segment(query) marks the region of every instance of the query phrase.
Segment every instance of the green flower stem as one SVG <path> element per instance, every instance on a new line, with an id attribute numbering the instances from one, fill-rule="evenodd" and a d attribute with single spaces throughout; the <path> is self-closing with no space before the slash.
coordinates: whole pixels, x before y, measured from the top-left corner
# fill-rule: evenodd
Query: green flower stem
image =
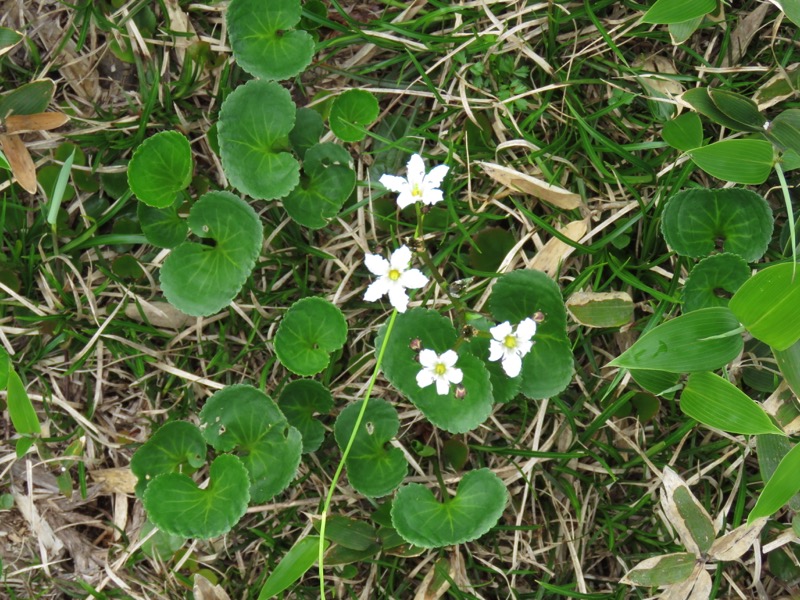
<path id="1" fill-rule="evenodd" d="M 363 403 L 356 420 L 351 435 L 345 448 L 330 485 L 320 517 L 318 560 L 318 569 L 320 585 L 320 596 L 322 600 L 326 599 L 324 577 L 324 545 L 327 515 L 331 504 L 333 495 L 345 465 L 364 415 L 373 389 L 378 376 L 384 355 L 397 315 L 397 310 L 394 310 L 390 317 L 385 335 L 379 350 L 373 373 L 368 384 Z"/>
<path id="2" fill-rule="evenodd" d="M 419 250 L 415 249 L 422 261 L 429 270 L 434 278 L 448 297 L 452 304 L 457 310 L 459 327 L 464 325 L 464 316 L 466 313 L 466 308 L 459 298 L 452 295 L 449 289 L 449 285 L 439 271 L 426 249 Z M 418 248 L 422 244 L 422 238 L 415 239 Z"/>
<path id="3" fill-rule="evenodd" d="M 791 242 L 793 263 L 796 265 L 797 261 L 796 252 L 797 244 L 796 240 L 795 221 L 793 214 L 790 194 L 789 193 L 788 186 L 780 162 L 776 162 L 774 167 L 779 179 L 787 211 L 787 215 L 789 222 L 790 238 Z"/>

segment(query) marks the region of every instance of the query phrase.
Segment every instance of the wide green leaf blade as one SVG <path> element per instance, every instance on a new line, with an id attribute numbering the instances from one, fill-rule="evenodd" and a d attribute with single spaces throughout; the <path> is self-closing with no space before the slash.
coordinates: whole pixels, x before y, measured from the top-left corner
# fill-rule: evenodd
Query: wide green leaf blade
<path id="1" fill-rule="evenodd" d="M 50 79 L 42 79 L 27 83 L 0 97 L 0 119 L 4 119 L 10 115 L 29 115 L 44 112 L 52 99 L 55 91 L 55 83 Z"/>
<path id="2" fill-rule="evenodd" d="M 800 339 L 800 277 L 795 274 L 795 265 L 791 263 L 782 263 L 765 268 L 740 287 L 729 303 L 729 308 L 749 332 L 758 339 L 780 351 L 787 349 Z"/>
<path id="3" fill-rule="evenodd" d="M 13 426 L 16 432 L 20 434 L 36 434 L 41 433 L 41 427 L 35 410 L 21 379 L 14 369 L 9 369 L 7 376 L 7 409 Z"/>
<path id="4" fill-rule="evenodd" d="M 756 436 L 756 451 L 761 477 L 763 482 L 767 482 L 773 475 L 784 458 L 792 449 L 794 445 L 786 435 L 769 434 L 763 435 Z M 800 511 L 800 493 L 796 493 L 788 500 L 788 504 L 791 509 L 795 511 Z"/>
<path id="5" fill-rule="evenodd" d="M 800 340 L 793 344 L 784 350 L 779 350 L 773 349 L 773 353 L 775 357 L 777 364 L 788 385 L 796 396 L 800 397 Z"/>
<path id="6" fill-rule="evenodd" d="M 474 540 L 488 532 L 498 521 L 506 505 L 508 494 L 503 481 L 488 469 L 484 468 L 466 473 L 458 486 L 457 494 L 441 503 L 435 499 L 430 490 L 421 484 L 409 484 L 400 489 L 397 493 L 391 509 L 392 522 L 396 530 L 407 542 L 423 548 L 433 548 L 463 543 Z"/>
<path id="7" fill-rule="evenodd" d="M 714 307 L 695 311 L 665 322 L 645 334 L 620 356 L 613 360 L 609 365 L 622 368 L 656 370 L 679 373 L 714 370 L 723 366 L 735 358 L 742 351 L 743 345 L 742 335 L 734 333 L 739 327 L 739 322 L 728 308 Z"/>
<path id="8" fill-rule="evenodd" d="M 128 166 L 127 176 L 130 187 L 139 200 L 152 207 L 165 208 L 174 204 L 177 194 L 191 183 L 193 165 L 190 144 L 186 137 L 175 131 L 163 131 L 152 136 L 146 140 L 137 148 Z"/>
<path id="9" fill-rule="evenodd" d="M 719 376 L 709 372 L 699 372 L 691 374 L 681 395 L 680 404 L 681 410 L 688 416 L 708 426 L 732 433 L 748 435 L 769 434 L 779 434 L 783 431 L 776 425 L 762 407 L 733 384 Z"/>
<path id="10" fill-rule="evenodd" d="M 754 262 L 763 256 L 771 238 L 774 220 L 769 205 L 763 197 L 752 191 L 740 188 L 711 189 L 699 188 L 681 191 L 670 198 L 665 207 L 662 219 L 662 231 L 667 242 L 678 254 L 693 257 L 702 257 L 712 253 L 721 243 L 723 251 L 741 255 L 747 262 Z"/>
<path id="11" fill-rule="evenodd" d="M 717 108 L 710 95 L 708 87 L 700 87 L 688 90 L 682 95 L 682 99 L 688 103 L 699 113 L 709 118 L 716 123 L 734 131 L 739 131 L 746 127 L 743 124 L 729 117 Z"/>
<path id="12" fill-rule="evenodd" d="M 314 40 L 306 31 L 293 29 L 300 21 L 302 9 L 300 0 L 232 0 L 229 5 L 226 17 L 232 50 L 237 63 L 247 72 L 261 79 L 267 80 L 271 79 L 280 80 L 289 78 L 299 74 L 310 64 L 315 48 Z"/>
<path id="13" fill-rule="evenodd" d="M 263 236 L 262 227 L 258 217 L 250 205 L 231 193 L 222 191 L 206 193 L 192 206 L 188 220 L 189 227 L 196 236 L 211 241 L 214 245 L 191 242 L 185 242 L 176 247 L 169 255 L 161 268 L 160 279 L 162 289 L 169 302 L 185 313 L 194 316 L 203 316 L 213 314 L 228 305 L 238 293 L 251 272 L 262 247 Z"/>
<path id="14" fill-rule="evenodd" d="M 737 254 L 724 253 L 707 257 L 700 261 L 692 270 L 686 280 L 683 291 L 683 312 L 687 313 L 700 309 L 728 305 L 730 295 L 734 294 L 750 277 L 751 270 L 746 261 Z"/>
<path id="15" fill-rule="evenodd" d="M 793 447 L 784 457 L 773 474 L 767 482 L 752 511 L 748 516 L 747 523 L 750 524 L 758 518 L 770 516 L 790 500 L 794 495 L 800 491 L 800 478 L 798 474 L 800 470 L 800 444 Z"/>
<path id="16" fill-rule="evenodd" d="M 691 19 L 702 16 L 715 10 L 716 6 L 716 0 L 658 0 L 645 14 L 642 18 L 642 22 L 656 24 L 664 24 L 679 23 Z"/>
<path id="17" fill-rule="evenodd" d="M 701 146 L 703 142 L 703 134 L 702 123 L 699 116 L 693 112 L 687 112 L 665 123 L 662 130 L 662 137 L 669 145 L 683 152 L 688 151 Z"/>
<path id="18" fill-rule="evenodd" d="M 408 464 L 403 452 L 389 443 L 397 434 L 400 424 L 396 409 L 388 402 L 378 399 L 371 399 L 368 404 L 362 421 L 356 433 L 350 453 L 346 461 L 348 480 L 355 490 L 367 497 L 380 497 L 391 493 L 398 487 L 407 474 Z M 340 450 L 344 451 L 353 432 L 357 417 L 363 405 L 363 400 L 347 406 L 340 414 L 336 421 L 334 429 L 335 438 Z"/>
<path id="19" fill-rule="evenodd" d="M 800 109 L 787 109 L 779 114 L 771 121 L 767 130 L 767 137 L 780 148 L 783 150 L 791 150 L 796 153 L 800 153 Z"/>
<path id="20" fill-rule="evenodd" d="M 299 182 L 299 164 L 290 151 L 289 134 L 294 127 L 296 108 L 288 90 L 276 83 L 259 80 L 252 80 L 235 89 L 226 99 L 221 108 L 218 129 L 221 156 L 224 170 L 232 185 L 242 192 L 256 199 L 272 199 L 285 197 Z"/>
<path id="21" fill-rule="evenodd" d="M 736 183 L 755 185 L 763 184 L 771 172 L 774 162 L 774 152 L 772 144 L 764 140 L 752 139 L 732 139 L 717 142 L 688 152 L 694 163 L 709 174 L 720 179 Z"/>
<path id="22" fill-rule="evenodd" d="M 185 474 L 173 473 L 158 475 L 152 480 L 144 493 L 143 502 L 149 518 L 159 528 L 171 534 L 191 538 L 209 539 L 227 533 L 245 513 L 249 499 L 249 483 L 247 471 L 241 461 L 235 456 L 224 454 L 215 459 L 209 468 L 210 484 L 204 489 L 200 489 L 194 481 Z"/>
<path id="23" fill-rule="evenodd" d="M 649 587 L 672 585 L 682 582 L 690 577 L 697 561 L 697 557 L 691 553 L 675 553 L 649 558 L 639 563 L 624 576 L 620 583 Z"/>
<path id="24" fill-rule="evenodd" d="M 756 103 L 742 95 L 726 90 L 715 88 L 708 88 L 708 93 L 711 100 L 720 111 L 728 117 L 741 124 L 743 129 L 750 131 L 761 131 L 768 120 L 761 114 Z"/>
<path id="25" fill-rule="evenodd" d="M 267 600 L 281 593 L 302 577 L 314 564 L 318 557 L 320 540 L 319 536 L 306 536 L 297 541 L 281 560 L 275 569 L 268 577 L 258 596 L 258 600 Z M 330 542 L 323 539 L 324 548 L 328 549 Z"/>

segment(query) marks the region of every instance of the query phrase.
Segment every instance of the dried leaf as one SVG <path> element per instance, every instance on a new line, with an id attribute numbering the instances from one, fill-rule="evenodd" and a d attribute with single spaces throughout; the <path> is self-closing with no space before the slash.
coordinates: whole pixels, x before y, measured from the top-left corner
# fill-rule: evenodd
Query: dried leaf
<path id="1" fill-rule="evenodd" d="M 110 494 L 134 494 L 137 481 L 136 477 L 127 466 L 118 468 L 100 469 L 89 471 L 89 474 L 96 483 L 100 483 L 104 492 Z"/>
<path id="2" fill-rule="evenodd" d="M 660 600 L 709 600 L 713 584 L 709 574 L 705 569 L 705 565 L 701 562 L 696 565 L 692 574 L 688 579 L 683 582 L 673 585 L 667 587 L 661 596 Z"/>
<path id="3" fill-rule="evenodd" d="M 577 322 L 589 327 L 620 327 L 630 322 L 633 315 L 633 301 L 630 295 L 624 292 L 575 292 L 567 301 L 565 305 Z"/>
<path id="4" fill-rule="evenodd" d="M 197 572 L 194 577 L 194 583 L 193 588 L 194 600 L 230 600 L 229 596 L 221 586 L 213 584 L 206 578 Z"/>
<path id="5" fill-rule="evenodd" d="M 756 34 L 760 30 L 765 17 L 769 10 L 769 6 L 765 3 L 761 4 L 740 20 L 734 31 L 730 34 L 730 41 L 725 50 L 726 53 L 721 64 L 722 68 L 738 65 L 746 50 Z"/>
<path id="6" fill-rule="evenodd" d="M 22 187 L 31 194 L 35 194 L 37 191 L 36 169 L 32 159 L 23 141 L 16 135 L 0 135 L 0 147 L 5 155 L 14 176 Z"/>
<path id="7" fill-rule="evenodd" d="M 147 320 L 154 326 L 174 329 L 179 330 L 187 326 L 193 319 L 167 302 L 161 301 L 147 302 L 140 298 L 138 303 Z M 142 322 L 144 321 L 138 307 L 134 304 L 130 304 L 125 307 L 125 313 L 128 318 Z"/>
<path id="8" fill-rule="evenodd" d="M 430 569 L 423 580 L 415 595 L 414 600 L 437 600 L 445 595 L 451 586 L 448 579 L 452 580 L 455 574 L 452 563 L 445 558 L 440 558 Z"/>
<path id="9" fill-rule="evenodd" d="M 689 553 L 673 553 L 647 559 L 639 563 L 629 571 L 625 575 L 620 581 L 621 584 L 633 585 L 649 587 L 673 585 L 686 581 L 693 575 L 696 564 L 696 557 Z"/>
<path id="10" fill-rule="evenodd" d="M 712 545 L 715 533 L 712 520 L 707 511 L 694 496 L 680 476 L 668 466 L 664 468 L 662 480 L 664 488 L 661 497 L 661 505 L 664 512 L 686 549 L 698 556 L 703 555 Z"/>
<path id="11" fill-rule="evenodd" d="M 739 559 L 754 544 L 767 521 L 766 516 L 755 521 L 749 526 L 743 525 L 724 535 L 716 540 L 709 551 L 709 555 L 714 559 L 720 561 L 729 561 Z"/>
<path id="12" fill-rule="evenodd" d="M 502 184 L 517 190 L 534 196 L 552 205 L 565 210 L 571 210 L 579 207 L 582 203 L 580 196 L 562 188 L 548 183 L 535 177 L 510 168 L 487 162 L 476 162 L 492 179 Z"/>
<path id="13" fill-rule="evenodd" d="M 4 122 L 0 126 L 0 131 L 5 128 L 5 134 L 22 133 L 32 131 L 50 130 L 58 128 L 68 122 L 69 118 L 66 114 L 58 112 L 47 112 L 28 115 L 11 115 L 5 118 Z"/>
<path id="14" fill-rule="evenodd" d="M 546 243 L 531 261 L 529 268 L 543 271 L 552 277 L 557 273 L 560 264 L 575 251 L 573 247 L 554 237 Z M 559 230 L 560 234 L 576 242 L 580 240 L 585 234 L 587 230 L 587 224 L 585 220 L 572 222 Z"/>
<path id="15" fill-rule="evenodd" d="M 178 64 L 183 65 L 185 58 L 186 47 L 192 38 L 197 39 L 197 35 L 186 12 L 181 7 L 178 0 L 165 0 L 164 3 L 169 19 L 169 27 L 171 31 L 193 34 L 190 36 L 176 36 L 175 53 Z"/>

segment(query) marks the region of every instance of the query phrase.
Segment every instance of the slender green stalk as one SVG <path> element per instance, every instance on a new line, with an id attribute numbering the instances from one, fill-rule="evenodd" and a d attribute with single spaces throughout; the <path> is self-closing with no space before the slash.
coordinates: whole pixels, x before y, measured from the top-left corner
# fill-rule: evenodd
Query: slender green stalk
<path id="1" fill-rule="evenodd" d="M 322 600 L 326 598 L 324 578 L 324 544 L 327 516 L 333 495 L 343 470 L 345 462 L 351 450 L 357 432 L 361 424 L 373 389 L 379 373 L 383 358 L 393 327 L 397 314 L 397 310 L 393 310 L 388 323 L 386 332 L 379 350 L 374 370 L 369 382 L 362 405 L 351 434 L 338 465 L 330 485 L 320 517 L 320 530 L 319 535 L 320 539 L 318 555 L 318 569 L 320 585 L 320 596 Z"/>
<path id="2" fill-rule="evenodd" d="M 779 179 L 785 202 L 789 224 L 790 236 L 792 252 L 793 267 L 796 271 L 797 260 L 796 253 L 797 244 L 796 240 L 795 221 L 793 214 L 790 194 L 789 193 L 788 186 L 781 166 L 779 162 L 776 162 L 774 166 Z M 793 269 L 793 276 L 795 271 Z"/>

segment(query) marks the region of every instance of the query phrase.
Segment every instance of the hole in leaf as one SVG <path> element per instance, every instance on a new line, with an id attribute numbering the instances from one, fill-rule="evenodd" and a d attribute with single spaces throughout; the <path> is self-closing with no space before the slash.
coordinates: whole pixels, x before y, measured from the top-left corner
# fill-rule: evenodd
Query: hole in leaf
<path id="1" fill-rule="evenodd" d="M 725 241 L 726 241 L 724 236 L 717 236 L 714 241 L 715 243 L 715 247 L 717 251 L 723 251 Z"/>
<path id="2" fill-rule="evenodd" d="M 223 425 L 220 425 L 219 430 L 219 434 L 221 435 L 225 433 L 226 429 L 227 428 Z"/>
<path id="3" fill-rule="evenodd" d="M 213 238 L 201 238 L 201 244 L 212 248 L 216 247 L 217 243 Z"/>
<path id="4" fill-rule="evenodd" d="M 365 423 L 365 428 L 366 430 L 369 435 L 373 435 L 375 428 L 374 429 L 374 424 L 372 422 L 369 422 Z"/>
<path id="5" fill-rule="evenodd" d="M 716 288 L 712 291 L 717 297 L 722 298 L 731 299 L 732 297 L 732 293 L 727 290 L 723 288 Z"/>

